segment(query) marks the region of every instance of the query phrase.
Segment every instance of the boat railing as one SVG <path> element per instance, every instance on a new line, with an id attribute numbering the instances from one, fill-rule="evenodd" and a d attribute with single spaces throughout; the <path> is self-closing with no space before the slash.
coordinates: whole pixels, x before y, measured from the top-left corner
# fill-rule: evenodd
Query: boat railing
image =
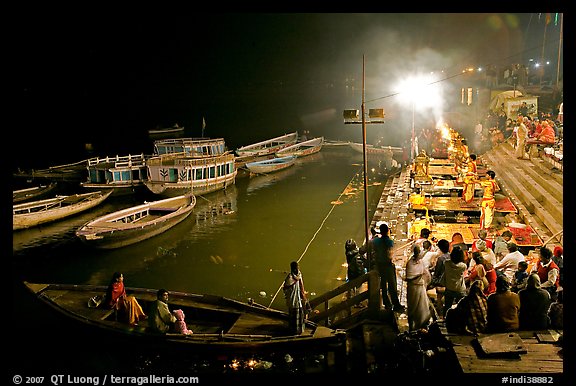
<path id="1" fill-rule="evenodd" d="M 310 300 L 310 304 L 313 309 L 319 311 L 308 316 L 310 321 L 318 323 L 324 323 L 325 326 L 334 327 L 344 325 L 356 316 L 357 313 L 353 313 L 354 306 L 359 305 L 364 301 L 368 299 L 368 306 L 366 310 L 370 315 L 377 315 L 381 307 L 381 302 L 379 276 L 376 270 L 372 270 L 367 273 L 349 282 Z M 355 288 L 361 288 L 367 282 L 367 290 L 358 292 L 355 296 L 349 297 L 345 300 L 334 302 L 331 306 L 329 302 L 337 297 L 341 298 L 344 294 L 349 293 Z M 342 312 L 346 313 L 346 318 L 338 318 Z"/>
<path id="2" fill-rule="evenodd" d="M 96 157 L 88 159 L 88 166 L 93 166 L 104 163 L 113 163 L 115 167 L 134 167 L 145 166 L 145 157 L 143 153 L 141 154 L 122 156 L 108 157 L 108 156 L 104 158 Z"/>

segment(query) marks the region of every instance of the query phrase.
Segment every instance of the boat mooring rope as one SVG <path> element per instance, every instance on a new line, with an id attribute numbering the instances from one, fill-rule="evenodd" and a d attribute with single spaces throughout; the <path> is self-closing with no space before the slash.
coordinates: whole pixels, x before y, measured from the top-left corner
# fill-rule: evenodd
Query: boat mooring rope
<path id="1" fill-rule="evenodd" d="M 310 240 L 306 246 L 304 250 L 300 256 L 296 261 L 299 263 L 307 252 L 309 247 L 312 243 L 318 234 L 324 226 L 325 223 L 329 217 L 332 213 L 334 209 L 338 204 L 334 203 L 331 208 Z M 270 302 L 268 307 L 270 308 L 276 298 L 283 287 L 284 282 L 283 280 L 278 289 Z M 363 171 L 363 166 L 358 172 L 354 174 L 354 175 L 350 181 L 345 187 L 349 186 L 359 173 Z M 348 189 L 343 189 L 345 190 L 341 192 L 336 201 L 339 202 L 341 198 L 345 193 Z"/>

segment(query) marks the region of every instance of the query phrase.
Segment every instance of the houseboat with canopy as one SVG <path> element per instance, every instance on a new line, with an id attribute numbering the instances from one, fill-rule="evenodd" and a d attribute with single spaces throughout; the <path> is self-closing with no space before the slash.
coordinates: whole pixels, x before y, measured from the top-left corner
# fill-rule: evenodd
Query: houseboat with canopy
<path id="1" fill-rule="evenodd" d="M 172 139 L 158 140 L 154 142 L 154 155 L 147 160 L 147 178 L 144 185 L 152 192 L 167 197 L 172 197 L 190 192 L 196 195 L 208 194 L 234 184 L 237 173 L 234 154 L 227 150 L 224 139 L 220 138 L 215 139 L 205 138 L 180 138 Z"/>
<path id="2" fill-rule="evenodd" d="M 115 196 L 133 193 L 144 188 L 144 181 L 146 178 L 146 157 L 142 154 L 138 154 L 132 155 L 130 154 L 126 156 L 102 157 L 96 157 L 88 159 L 88 176 L 87 181 L 81 183 L 81 186 L 91 191 L 113 189 L 112 195 Z"/>

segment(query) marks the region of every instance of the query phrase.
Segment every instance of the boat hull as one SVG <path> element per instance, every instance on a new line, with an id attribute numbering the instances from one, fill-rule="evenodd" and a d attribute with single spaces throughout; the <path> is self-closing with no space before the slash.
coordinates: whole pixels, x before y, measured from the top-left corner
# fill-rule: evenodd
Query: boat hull
<path id="1" fill-rule="evenodd" d="M 288 313 L 273 309 L 254 303 L 250 304 L 219 296 L 203 294 L 195 294 L 171 291 L 168 305 L 170 310 L 183 309 L 189 329 L 193 331 L 193 335 L 186 335 L 170 332 L 164 335 L 151 333 L 145 324 L 133 326 L 117 321 L 112 310 L 104 308 L 88 308 L 88 300 L 95 296 L 102 296 L 106 290 L 106 286 L 58 284 L 37 284 L 25 282 L 26 287 L 40 300 L 67 320 L 95 332 L 122 337 L 151 346 L 173 348 L 189 348 L 197 351 L 240 352 L 273 352 L 280 349 L 299 350 L 321 350 L 338 351 L 341 355 L 345 349 L 345 333 L 317 325 L 309 321 L 305 321 L 305 332 L 301 335 L 291 335 L 288 326 Z M 157 289 L 127 288 L 127 293 L 136 298 L 141 306 L 146 310 L 156 299 Z"/>
<path id="2" fill-rule="evenodd" d="M 249 163 L 246 164 L 246 168 L 252 173 L 259 174 L 265 174 L 279 171 L 287 168 L 293 166 L 298 156 L 291 155 L 289 156 L 260 161 Z"/>
<path id="3" fill-rule="evenodd" d="M 13 230 L 25 229 L 47 223 L 57 221 L 88 210 L 95 207 L 100 204 L 113 193 L 110 190 L 104 193 L 99 192 L 80 194 L 69 196 L 63 196 L 51 199 L 36 201 L 29 203 L 19 204 L 13 206 L 13 211 L 18 213 L 13 214 Z M 51 209 L 32 211 L 40 207 L 45 208 L 53 207 Z M 27 213 L 23 213 L 24 210 L 31 210 Z"/>
<path id="4" fill-rule="evenodd" d="M 305 156 L 310 155 L 317 153 L 321 150 L 324 143 L 324 137 L 320 137 L 301 142 L 284 148 L 275 153 L 277 157 L 282 157 L 290 155 L 294 155 L 300 157 L 300 158 Z"/>
<path id="5" fill-rule="evenodd" d="M 238 157 L 261 156 L 269 154 L 274 154 L 278 151 L 286 147 L 293 145 L 297 142 L 298 138 L 298 132 L 294 132 L 289 134 L 263 141 L 253 144 L 241 147 L 235 150 L 235 152 Z"/>
<path id="6" fill-rule="evenodd" d="M 235 184 L 235 175 L 219 180 L 214 180 L 206 182 L 195 181 L 191 183 L 186 181 L 182 182 L 170 182 L 148 181 L 145 182 L 145 186 L 153 193 L 165 197 L 174 197 L 192 192 L 196 195 L 205 195 L 220 190 L 225 189 L 230 186 Z"/>
<path id="7" fill-rule="evenodd" d="M 76 231 L 76 235 L 84 242 L 96 248 L 111 249 L 124 247 L 148 239 L 164 232 L 178 224 L 190 215 L 196 203 L 195 195 L 189 194 L 187 195 L 170 198 L 140 205 L 125 209 L 100 217 L 85 224 Z"/>
<path id="8" fill-rule="evenodd" d="M 47 185 L 43 185 L 36 187 L 29 188 L 13 191 L 13 203 L 19 203 L 27 201 L 30 201 L 34 199 L 38 199 L 42 197 L 45 197 L 53 191 L 54 191 L 57 185 L 56 183 L 51 183 Z"/>

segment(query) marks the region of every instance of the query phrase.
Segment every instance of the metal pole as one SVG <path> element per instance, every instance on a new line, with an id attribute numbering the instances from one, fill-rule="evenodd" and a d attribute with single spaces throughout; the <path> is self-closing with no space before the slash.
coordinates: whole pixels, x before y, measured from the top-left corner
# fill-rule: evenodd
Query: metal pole
<path id="1" fill-rule="evenodd" d="M 368 197 L 367 166 L 366 137 L 366 128 L 365 105 L 365 57 L 363 54 L 363 62 L 362 85 L 362 103 L 361 107 L 362 121 L 363 149 L 363 156 L 364 178 L 364 198 L 365 220 L 365 243 L 368 243 L 369 237 L 369 220 L 368 201 Z"/>
<path id="2" fill-rule="evenodd" d="M 415 116 L 414 99 L 412 99 L 412 121 L 411 140 L 411 161 L 413 161 L 415 156 Z"/>
<path id="3" fill-rule="evenodd" d="M 563 13 L 561 13 L 560 16 L 560 32 L 558 50 L 557 70 L 556 83 L 556 89 L 558 89 L 559 82 L 560 62 L 561 54 L 562 50 L 561 49 L 562 45 L 563 31 Z"/>

